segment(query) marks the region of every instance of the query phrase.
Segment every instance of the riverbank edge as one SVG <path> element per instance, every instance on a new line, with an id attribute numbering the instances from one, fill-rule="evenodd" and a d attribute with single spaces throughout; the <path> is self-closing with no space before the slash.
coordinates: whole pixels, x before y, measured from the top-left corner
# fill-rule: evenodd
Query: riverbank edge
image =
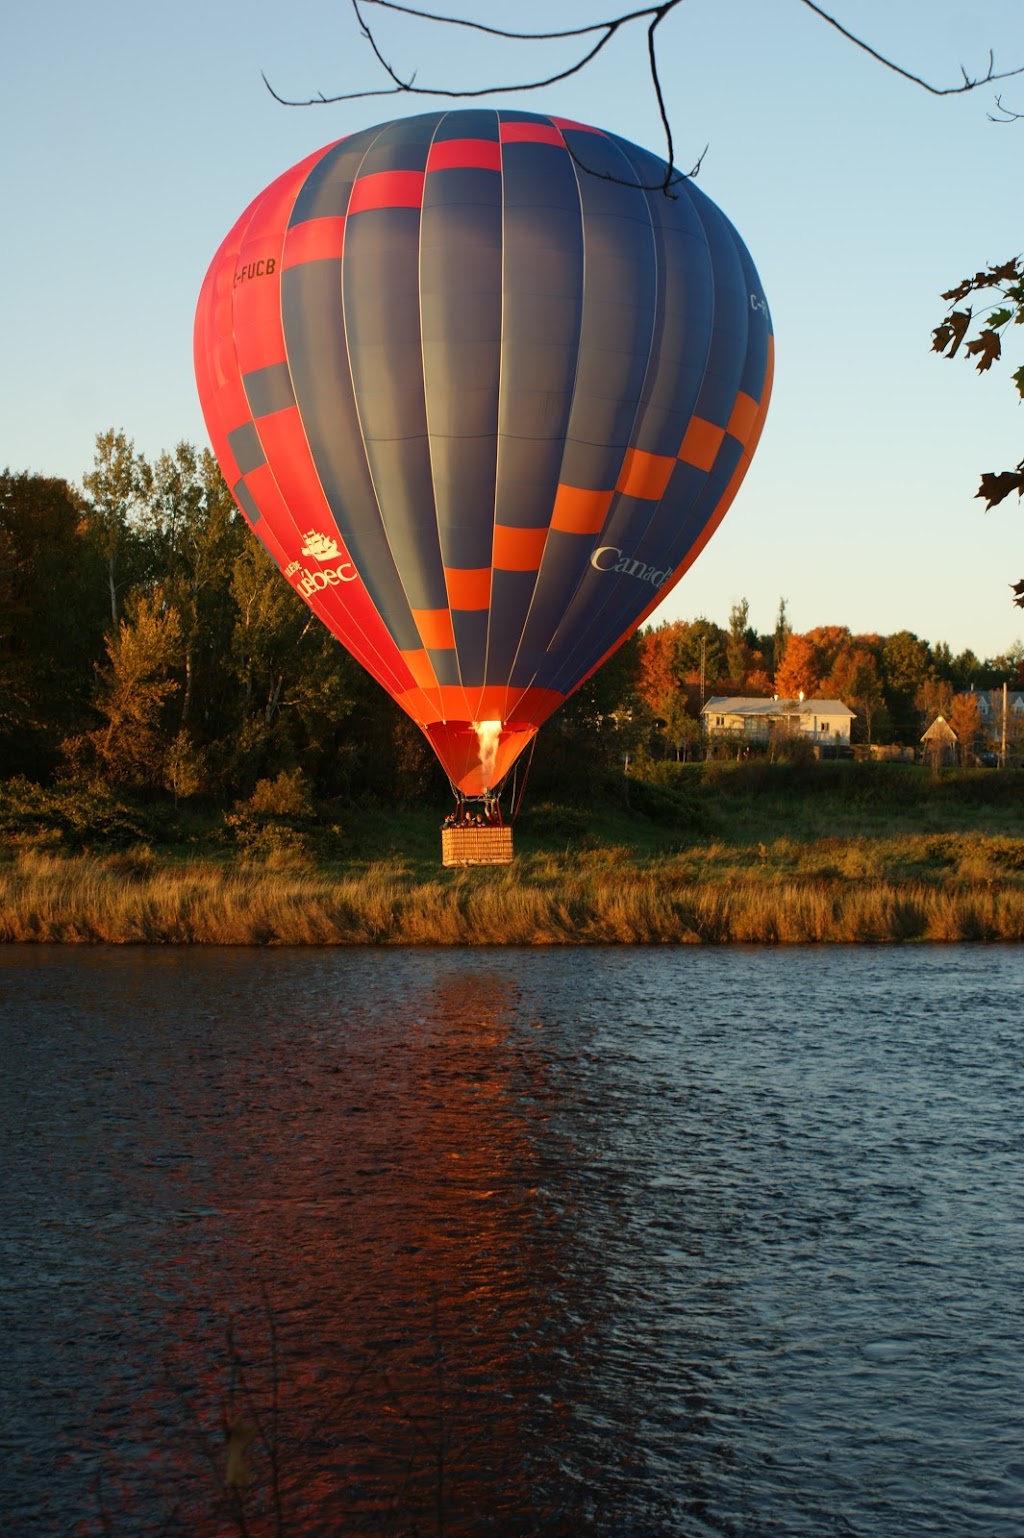
<path id="1" fill-rule="evenodd" d="M 897 879 L 826 874 L 786 875 L 770 870 L 698 879 L 671 869 L 619 860 L 602 867 L 512 867 L 439 873 L 436 879 L 380 865 L 354 876 L 203 862 L 133 867 L 130 861 L 49 855 L 20 860 L 0 868 L 0 944 L 275 946 L 540 946 L 734 944 L 746 945 L 1013 942 L 1024 940 L 1024 882 L 1018 874 Z"/>

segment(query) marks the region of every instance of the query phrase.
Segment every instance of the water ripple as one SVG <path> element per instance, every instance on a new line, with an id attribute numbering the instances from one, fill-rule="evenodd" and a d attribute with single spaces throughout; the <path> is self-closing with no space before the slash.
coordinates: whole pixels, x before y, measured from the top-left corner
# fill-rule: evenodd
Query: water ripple
<path id="1" fill-rule="evenodd" d="M 2 1188 L 0 1192 L 0 1437 L 3 1531 L 19 1538 L 236 1532 L 201 1450 L 221 1456 L 221 1426 L 246 1400 L 265 1416 L 279 1471 L 276 1507 L 266 1444 L 256 1443 L 246 1515 L 250 1534 L 598 1535 L 602 1538 L 893 1538 L 1019 1538 L 1024 1534 L 1021 1041 L 1022 954 L 1011 948 L 258 953 L 10 949 L 0 953 Z"/>

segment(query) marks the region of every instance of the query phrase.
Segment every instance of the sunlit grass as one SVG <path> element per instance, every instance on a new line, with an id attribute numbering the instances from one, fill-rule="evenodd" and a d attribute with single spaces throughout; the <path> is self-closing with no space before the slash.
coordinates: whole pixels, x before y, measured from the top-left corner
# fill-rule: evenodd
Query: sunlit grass
<path id="1" fill-rule="evenodd" d="M 638 856 L 625 847 L 526 852 L 511 867 L 423 873 L 420 865 L 397 856 L 352 871 L 276 862 L 197 860 L 175 862 L 144 847 L 102 857 L 21 848 L 0 864 L 0 942 L 243 945 L 474 945 L 744 943 L 871 943 L 918 940 L 1019 940 L 1024 937 L 1024 839 L 971 832 L 846 839 L 833 836 L 804 842 L 784 836 L 747 845 L 715 840 L 659 855 Z"/>

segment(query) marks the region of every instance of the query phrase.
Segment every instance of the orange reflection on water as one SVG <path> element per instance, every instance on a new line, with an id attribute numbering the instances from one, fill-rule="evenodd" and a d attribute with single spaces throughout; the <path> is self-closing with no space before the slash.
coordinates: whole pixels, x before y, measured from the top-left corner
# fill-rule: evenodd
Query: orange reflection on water
<path id="1" fill-rule="evenodd" d="M 379 1534 L 419 1530 L 459 1533 L 546 1531 L 579 1531 L 561 1462 L 569 1410 L 567 1385 L 578 1377 L 579 1321 L 589 1310 L 567 1295 L 563 1250 L 578 1245 L 570 1211 L 548 1188 L 544 1146 L 557 1099 L 542 1059 L 509 1024 L 514 1004 L 484 972 L 445 981 L 409 1018 L 370 1038 L 316 1037 L 286 1065 L 253 1063 L 231 1075 L 215 1146 L 206 1145 L 219 1200 L 155 1283 L 174 1288 L 172 1370 L 181 1403 L 216 1451 L 224 1424 L 253 1419 L 261 1431 L 248 1455 L 254 1483 L 237 1493 L 251 1533 L 270 1532 L 285 1508 L 306 1538 L 339 1530 Z M 230 1499 L 219 1508 L 230 1531 Z"/>

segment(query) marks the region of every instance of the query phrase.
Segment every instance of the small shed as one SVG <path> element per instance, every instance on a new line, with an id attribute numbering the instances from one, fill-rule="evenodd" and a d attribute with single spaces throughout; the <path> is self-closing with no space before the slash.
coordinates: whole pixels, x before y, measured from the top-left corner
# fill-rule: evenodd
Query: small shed
<path id="1" fill-rule="evenodd" d="M 958 736 L 943 716 L 939 713 L 921 738 L 924 756 L 930 761 L 938 765 L 956 763 Z"/>

